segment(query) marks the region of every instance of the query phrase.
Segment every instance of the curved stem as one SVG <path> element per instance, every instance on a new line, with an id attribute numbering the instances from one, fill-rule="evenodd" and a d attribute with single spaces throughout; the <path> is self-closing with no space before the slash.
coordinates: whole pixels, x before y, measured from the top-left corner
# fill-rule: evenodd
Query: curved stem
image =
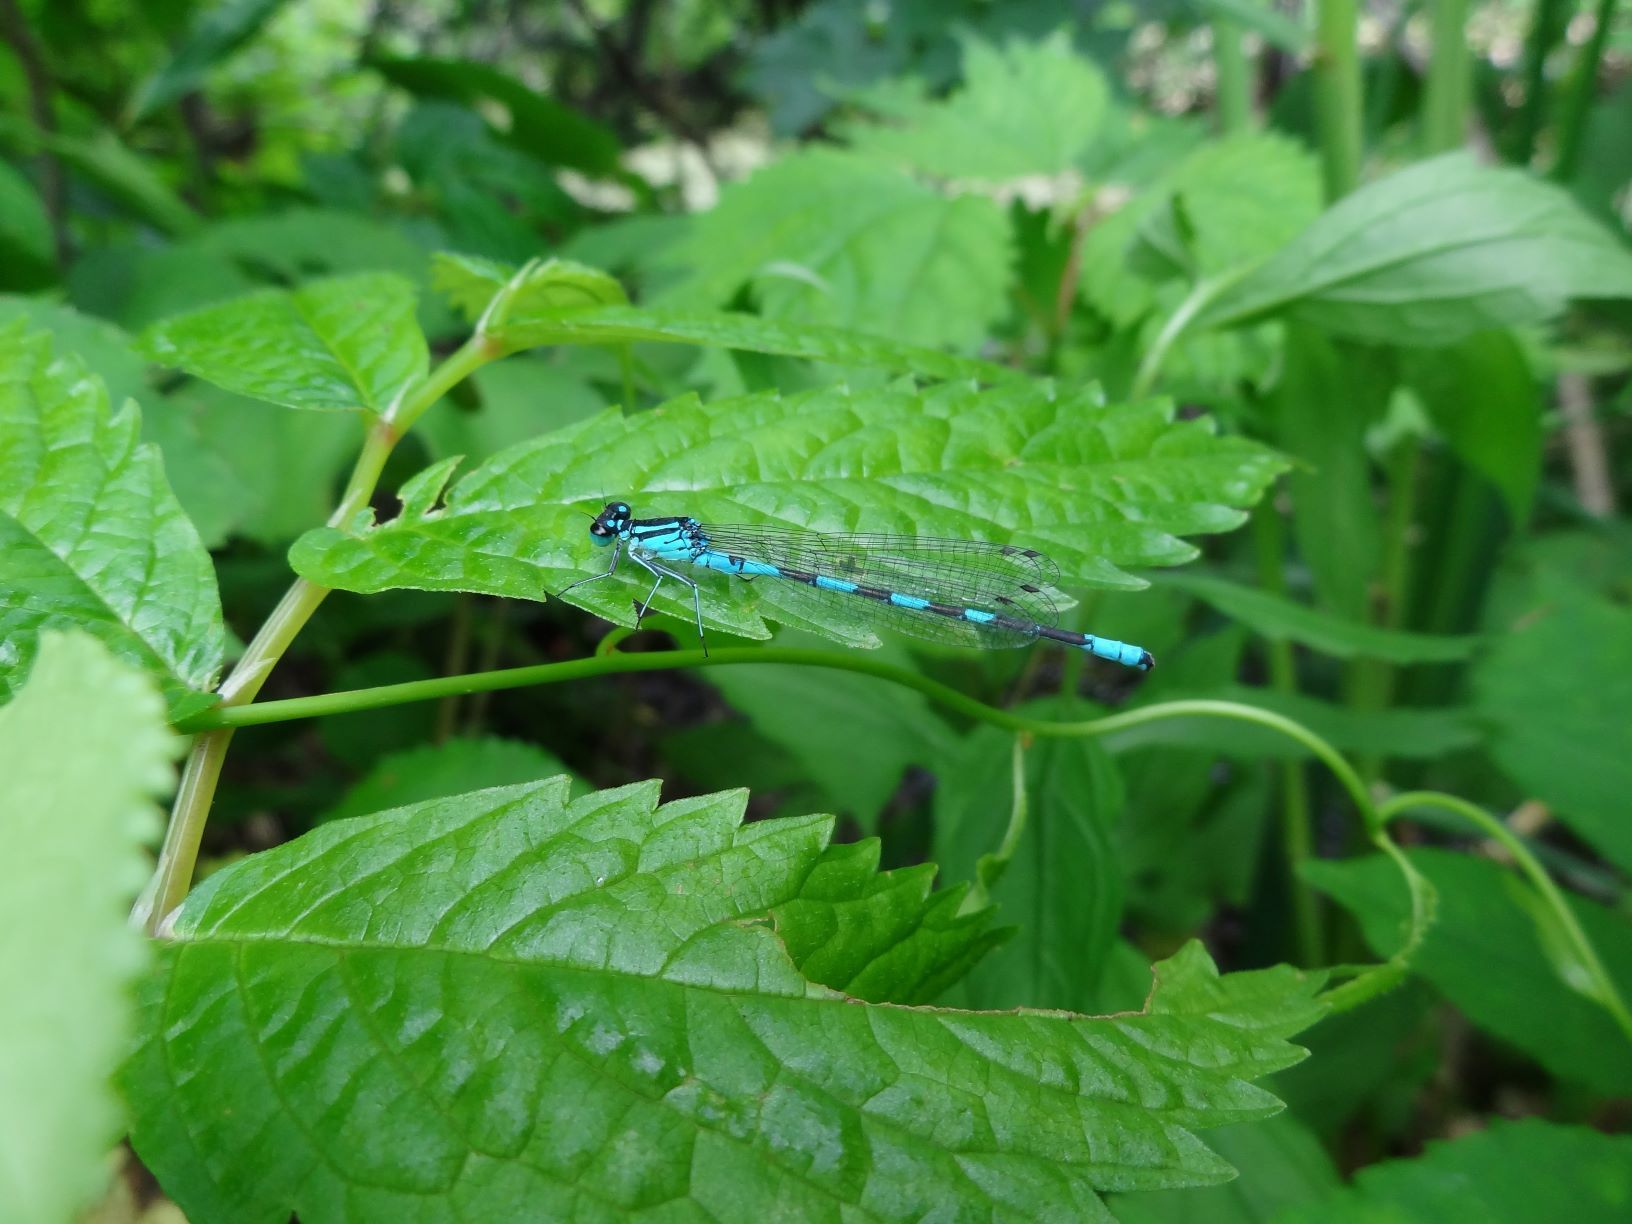
<path id="1" fill-rule="evenodd" d="M 1584 969 L 1592 979 L 1595 999 L 1609 1011 L 1625 1034 L 1632 1040 L 1632 1015 L 1565 897 L 1528 847 L 1505 823 L 1476 805 L 1459 797 L 1441 792 L 1415 791 L 1395 795 L 1380 807 L 1379 816 L 1385 823 L 1414 808 L 1436 807 L 1462 816 L 1503 847 L 1555 917 Z"/>
<path id="2" fill-rule="evenodd" d="M 417 681 L 248 705 L 215 707 L 181 723 L 182 731 L 210 731 L 375 709 L 450 696 L 564 682 L 597 676 L 699 667 L 778 663 L 828 668 L 875 676 L 916 690 L 937 703 L 977 720 L 1039 737 L 1066 738 L 1103 735 L 1172 717 L 1193 716 L 1230 718 L 1273 728 L 1298 742 L 1329 767 L 1360 810 L 1369 831 L 1376 827 L 1375 807 L 1355 771 L 1330 744 L 1300 724 L 1277 713 L 1230 701 L 1191 699 L 1166 702 L 1086 721 L 1056 722 L 1028 717 L 982 703 L 958 690 L 914 672 L 852 652 L 776 647 L 719 648 L 706 655 L 700 650 L 679 650 L 637 654 L 614 652 L 585 659 Z"/>
<path id="3" fill-rule="evenodd" d="M 192 744 L 152 877 L 133 907 L 131 920 L 155 935 L 167 914 L 180 904 L 190 886 L 205 825 L 232 733 L 230 722 L 210 727 L 178 726 L 178 731 L 204 731 Z M 501 352 L 486 336 L 478 333 L 419 382 L 406 388 L 386 412 L 372 420 L 342 497 L 328 523 L 337 527 L 368 505 L 392 449 L 412 424 L 455 385 Z M 252 703 L 273 668 L 331 590 L 297 576 L 218 690 L 222 702 L 214 710 L 242 709 Z"/>
<path id="4" fill-rule="evenodd" d="M 1244 267 L 1199 281 L 1166 321 L 1142 360 L 1131 389 L 1131 398 L 1138 399 L 1151 393 L 1168 352 L 1186 331 L 1191 323 L 1221 292 L 1243 276 L 1249 268 Z"/>

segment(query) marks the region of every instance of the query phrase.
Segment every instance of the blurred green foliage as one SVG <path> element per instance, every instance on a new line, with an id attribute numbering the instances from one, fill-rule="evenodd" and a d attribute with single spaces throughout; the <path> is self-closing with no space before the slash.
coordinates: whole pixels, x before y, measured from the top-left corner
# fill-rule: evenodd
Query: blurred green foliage
<path id="1" fill-rule="evenodd" d="M 194 1219 L 408 1219 L 414 1211 L 701 1210 L 726 1219 L 797 1218 L 840 1203 L 880 1218 L 1113 1213 L 1119 1218 L 1614 1218 L 1626 1205 L 1623 1128 L 1632 1087 L 1632 805 L 1632 268 L 1626 15 L 1612 3 L 1352 4 L 573 0 L 556 4 L 0 0 L 0 691 L 15 710 L 64 707 L 53 748 L 97 745 L 122 708 L 68 712 L 48 631 L 78 628 L 154 679 L 195 744 L 160 865 L 187 887 L 194 850 L 218 877 L 166 924 L 184 936 L 145 980 L 139 1052 L 121 1074 L 139 1153 Z M 879 676 L 779 663 L 595 675 L 596 614 L 630 628 L 637 583 L 597 583 L 572 607 L 549 594 L 597 565 L 581 512 L 614 495 L 654 514 L 1027 541 L 1061 561 L 1069 627 L 1147 645 L 1161 666 L 1142 679 L 1040 650 L 964 655 L 887 635 Z M 713 584 L 703 614 L 716 647 L 867 645 L 765 582 Z M 1394 994 L 1334 1004 L 1295 1071 L 1284 1040 L 1317 1018 L 1317 973 L 1213 974 L 1195 939 L 1227 970 L 1344 965 L 1420 945 Z M 348 711 L 225 733 L 206 710 L 223 680 L 229 704 L 367 689 Z M 581 679 L 395 701 L 381 686 L 589 659 Z M 1390 860 L 1316 750 L 1278 718 L 1344 753 L 1410 853 Z M 1170 978 L 1139 1016 L 964 1021 L 917 1005 L 1135 1013 L 1160 960 Z M 690 597 L 670 590 L 646 623 L 691 646 Z M 1110 735 L 1032 739 L 1013 719 L 1077 724 L 1115 712 Z M 82 1201 L 88 1176 L 68 1161 L 38 1201 Z M 113 1057 L 92 1052 L 61 1075 L 79 1100 Z M 0 982 L 19 992 L 32 963 L 0 941 Z M 609 1102 L 623 1092 L 640 1127 L 619 1138 Z M 1086 1130 L 1063 1139 L 1037 1129 L 1065 1109 Z M 657 1148 L 683 1134 L 703 1178 Z M 107 973 L 60 1000 L 82 1011 Z M 601 643 L 646 656 L 660 636 Z M 1220 722 L 1202 702 L 1265 715 Z M 824 1012 L 830 990 L 869 1004 Z"/>

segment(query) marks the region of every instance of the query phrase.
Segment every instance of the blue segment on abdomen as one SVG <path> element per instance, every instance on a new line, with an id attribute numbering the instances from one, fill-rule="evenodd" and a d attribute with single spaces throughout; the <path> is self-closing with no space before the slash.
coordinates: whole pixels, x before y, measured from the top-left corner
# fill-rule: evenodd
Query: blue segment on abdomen
<path id="1" fill-rule="evenodd" d="M 891 593 L 888 598 L 890 603 L 896 606 L 921 610 L 929 607 L 929 601 L 918 597 L 895 593 Z"/>
<path id="2" fill-rule="evenodd" d="M 1145 654 L 1144 648 L 1107 638 L 1093 637 L 1084 642 L 1082 648 L 1096 656 L 1128 666 L 1138 667 Z"/>
<path id="3" fill-rule="evenodd" d="M 984 624 L 989 623 L 996 619 L 994 614 L 986 611 L 970 608 L 965 608 L 962 614 L 964 619 L 971 622 Z"/>
<path id="4" fill-rule="evenodd" d="M 823 589 L 845 593 L 854 593 L 857 589 L 857 584 L 851 581 L 831 578 L 826 576 L 819 575 L 814 578 L 814 585 Z"/>

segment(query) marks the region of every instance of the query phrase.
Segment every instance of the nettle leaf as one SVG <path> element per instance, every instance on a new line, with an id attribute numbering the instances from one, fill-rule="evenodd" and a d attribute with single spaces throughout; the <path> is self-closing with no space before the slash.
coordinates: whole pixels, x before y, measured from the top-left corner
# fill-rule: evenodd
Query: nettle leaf
<path id="1" fill-rule="evenodd" d="M 787 320 L 837 326 L 965 351 L 976 350 L 1006 311 L 1012 276 L 1012 236 L 1007 218 L 993 201 L 972 195 L 947 197 L 879 160 L 829 149 L 812 149 L 784 158 L 725 190 L 717 207 L 695 219 L 695 231 L 664 256 L 687 273 L 654 304 L 679 307 L 727 305 L 748 287 L 766 315 Z"/>
<path id="2" fill-rule="evenodd" d="M 1540 1220 L 1610 1221 L 1622 1218 L 1632 1200 L 1632 1136 L 1605 1134 L 1585 1126 L 1566 1126 L 1533 1117 L 1515 1121 L 1494 1118 L 1485 1129 L 1429 1144 L 1419 1157 L 1380 1162 L 1358 1170 L 1353 1183 L 1275 1217 L 1280 1224 L 1371 1224 L 1383 1221 L 1476 1220 L 1486 1224 L 1526 1224 Z"/>
<path id="3" fill-rule="evenodd" d="M 1080 293 L 1102 315 L 1122 325 L 1132 324 L 1157 302 L 1153 283 L 1170 276 L 1211 276 L 1261 260 L 1286 243 L 1319 214 L 1321 193 L 1318 167 L 1309 152 L 1291 138 L 1255 131 L 1204 143 L 1177 161 L 1147 187 L 1086 231 L 1081 249 Z"/>
<path id="4" fill-rule="evenodd" d="M 882 1220 L 941 1214 L 1103 1217 L 1095 1192 L 1218 1182 L 1232 1173 L 1191 1130 L 1272 1115 L 1279 1102 L 1248 1082 L 1300 1059 L 1286 1039 L 1318 1017 L 1317 979 L 1285 967 L 1221 978 L 1198 943 L 1160 965 L 1146 1012 L 1091 1019 L 1059 1013 L 974 1013 L 865 1004 L 808 978 L 777 933 L 781 921 L 808 926 L 797 905 L 832 907 L 831 937 L 803 949 L 807 968 L 825 955 L 844 968 L 887 951 L 881 934 L 839 917 L 868 903 L 852 862 L 828 853 L 829 817 L 742 823 L 743 792 L 659 804 L 655 782 L 568 800 L 566 779 L 473 793 L 335 824 L 216 873 L 182 907 L 141 1001 L 143 1040 L 122 1073 L 137 1151 L 191 1218 L 254 1221 L 474 1217 L 622 1215 L 648 1208 L 715 1218 L 800 1218 L 844 1209 Z"/>
<path id="5" fill-rule="evenodd" d="M 1017 380 L 1021 375 L 1008 367 L 833 327 L 783 322 L 739 312 L 683 312 L 630 307 L 618 282 L 601 271 L 561 260 L 551 260 L 527 272 L 501 316 L 485 323 L 485 332 L 510 351 L 546 345 L 626 344 L 633 342 L 671 343 L 789 356 L 859 368 L 876 368 L 940 379 L 967 378 L 993 383 Z M 432 280 L 473 322 L 481 318 L 494 296 L 516 276 L 515 269 L 497 262 L 460 255 L 436 255 Z"/>
<path id="6" fill-rule="evenodd" d="M 1624 870 L 1632 871 L 1632 822 L 1627 819 L 1632 786 L 1632 719 L 1627 718 L 1632 695 L 1632 611 L 1571 582 L 1542 582 L 1473 672 L 1475 707 L 1491 730 L 1491 755 L 1501 770 L 1529 793 L 1545 801 L 1578 834 Z"/>
<path id="7" fill-rule="evenodd" d="M 1012 936 L 1012 928 L 993 929 L 999 911 L 987 905 L 966 911 L 967 883 L 931 892 L 937 867 L 929 862 L 892 871 L 879 872 L 881 841 L 873 837 L 860 842 L 829 846 L 801 886 L 799 896 L 770 910 L 774 928 L 802 973 L 810 980 L 870 1003 L 930 1004 L 992 950 Z"/>
<path id="8" fill-rule="evenodd" d="M 473 323 L 480 319 L 497 293 L 514 282 L 505 313 L 506 320 L 517 314 L 540 321 L 598 306 L 626 304 L 629 299 L 621 284 L 606 272 L 574 261 L 555 258 L 529 264 L 519 278 L 517 268 L 493 259 L 451 252 L 439 252 L 432 257 L 432 283 Z M 502 335 L 504 319 L 500 319 L 488 334 Z"/>
<path id="9" fill-rule="evenodd" d="M 225 638 L 213 567 L 195 529 L 169 489 L 157 447 L 140 442 L 140 412 L 133 400 L 111 415 L 104 387 L 72 356 L 53 356 L 49 338 L 16 325 L 0 326 L 0 699 L 10 694 L 32 663 L 43 629 L 76 627 L 91 633 L 121 658 L 143 668 L 161 684 L 176 718 L 203 709 L 224 653 Z"/>
<path id="10" fill-rule="evenodd" d="M 1063 31 L 1036 43 L 1015 42 L 1001 49 L 972 36 L 964 40 L 963 85 L 943 101 L 902 98 L 890 111 L 891 124 L 842 125 L 840 133 L 856 150 L 896 161 L 928 174 L 949 178 L 996 182 L 1025 176 L 1056 174 L 1073 168 L 1099 131 L 1108 103 L 1108 89 L 1102 73 L 1092 62 L 1078 55 Z"/>
<path id="11" fill-rule="evenodd" d="M 1298 141 L 1267 131 L 1241 133 L 1204 144 L 1185 158 L 1156 192 L 1155 207 L 1142 218 L 1137 238 L 1144 257 L 1167 263 L 1171 269 L 1193 279 L 1220 274 L 1263 259 L 1286 244 L 1320 214 L 1322 194 L 1318 165 L 1313 155 Z"/>
<path id="12" fill-rule="evenodd" d="M 1258 589 L 1199 574 L 1164 575 L 1160 581 L 1194 596 L 1271 641 L 1293 641 L 1337 658 L 1373 658 L 1395 663 L 1448 662 L 1468 659 L 1481 643 L 1478 637 L 1424 634 L 1384 628 L 1352 621 Z"/>
<path id="13" fill-rule="evenodd" d="M 167 471 L 185 474 L 173 489 L 207 548 L 219 546 L 235 528 L 254 514 L 228 461 L 229 455 L 209 446 L 195 421 L 179 402 L 153 393 L 146 380 L 148 364 L 136 354 L 132 339 L 118 327 L 106 321 L 45 299 L 0 296 L 0 325 L 22 317 L 30 328 L 49 332 L 57 349 L 75 353 L 106 386 L 110 402 L 117 405 L 136 397 L 143 403 L 142 438 L 158 445 Z M 302 530 L 320 516 L 315 514 L 300 525 Z M 255 454 L 256 463 L 265 463 L 265 455 Z"/>
<path id="14" fill-rule="evenodd" d="M 290 407 L 330 411 L 384 411 L 405 387 L 426 375 L 429 351 L 416 321 L 417 294 L 412 283 L 391 273 L 366 273 L 309 282 L 298 288 L 264 290 L 162 321 L 146 331 L 143 342 L 151 358 L 236 393 Z"/>
<path id="15" fill-rule="evenodd" d="M 143 843 L 158 832 L 153 799 L 170 789 L 172 740 L 165 727 L 163 704 L 151 683 L 85 634 L 44 634 L 32 674 L 14 702 L 0 710 L 0 993 L 0 1133 L 5 1136 L 6 1159 L 0 1163 L 0 1200 L 10 1221 L 70 1220 L 106 1177 L 105 1153 L 119 1132 L 119 1107 L 107 1080 L 130 1042 L 130 987 L 145 962 L 148 945 L 129 925 L 128 910 L 146 875 Z"/>
<path id="16" fill-rule="evenodd" d="M 422 509 L 437 490 L 415 483 L 415 513 L 376 527 L 367 513 L 343 527 L 309 531 L 290 552 L 296 571 L 327 586 L 367 593 L 397 587 L 475 591 L 534 600 L 605 568 L 611 558 L 589 540 L 586 516 L 611 496 L 628 497 L 639 515 L 690 514 L 712 523 L 757 522 L 823 531 L 876 531 L 1018 542 L 1048 551 L 1075 585 L 1141 586 L 1119 566 L 1180 563 L 1195 554 L 1178 536 L 1232 529 L 1283 465 L 1273 452 L 1242 438 L 1219 438 L 1205 418 L 1176 423 L 1162 400 L 1106 407 L 1086 392 L 1059 398 L 1045 387 L 1021 386 L 982 391 L 951 384 L 929 389 L 821 390 L 789 397 L 766 392 L 705 405 L 688 396 L 633 417 L 610 410 L 494 456 L 453 486 L 442 509 Z M 719 629 L 751 637 L 768 636 L 762 616 L 859 646 L 877 643 L 866 630 L 810 617 L 786 585 L 702 574 L 705 620 Z M 622 624 L 633 625 L 632 585 L 611 580 L 574 590 L 569 601 Z M 653 606 L 692 620 L 692 600 L 671 582 Z"/>
<path id="17" fill-rule="evenodd" d="M 1363 187 L 1339 202 L 1264 264 L 1215 299 L 1193 322 L 1198 326 L 1230 326 L 1281 312 L 1339 335 L 1410 346 L 1448 345 L 1476 331 L 1542 322 L 1557 316 L 1571 298 L 1632 297 L 1632 252 L 1579 208 L 1565 190 L 1517 170 L 1483 167 L 1466 154 L 1453 153 L 1417 164 Z"/>
<path id="18" fill-rule="evenodd" d="M 1632 1093 L 1632 1048 L 1607 1009 L 1565 985 L 1531 917 L 1518 901 L 1520 884 L 1509 869 L 1468 854 L 1415 848 L 1408 853 L 1413 865 L 1425 875 L 1438 894 L 1437 916 L 1413 962 L 1412 971 L 1429 981 L 1475 1025 L 1520 1049 L 1552 1073 L 1612 1096 Z M 1382 855 L 1350 860 L 1310 860 L 1300 870 L 1304 877 L 1357 916 L 1368 943 L 1378 955 L 1390 955 L 1399 947 L 1409 915 L 1409 901 L 1398 868 Z M 1565 897 L 1575 917 L 1604 962 L 1609 975 L 1623 993 L 1632 988 L 1632 926 L 1623 916 L 1578 897 Z"/>

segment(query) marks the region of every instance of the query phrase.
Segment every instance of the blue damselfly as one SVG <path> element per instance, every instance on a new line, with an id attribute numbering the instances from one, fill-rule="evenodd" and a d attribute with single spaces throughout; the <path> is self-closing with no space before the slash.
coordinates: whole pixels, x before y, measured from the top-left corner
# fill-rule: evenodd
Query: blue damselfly
<path id="1" fill-rule="evenodd" d="M 821 603 L 820 613 L 851 623 L 866 621 L 936 642 L 988 648 L 1021 647 L 1043 637 L 1143 671 L 1155 665 L 1151 654 L 1140 646 L 1057 628 L 1057 608 L 1051 594 L 1060 576 L 1054 561 L 1036 550 L 984 542 L 883 534 L 836 534 L 751 525 L 706 525 L 687 515 L 635 520 L 628 502 L 611 501 L 588 528 L 593 542 L 613 549 L 608 570 L 570 585 L 562 592 L 613 576 L 624 554 L 654 576 L 654 585 L 636 613 L 643 618 L 663 581 L 671 578 L 691 588 L 699 635 L 703 635 L 700 585 L 677 566 L 722 573 L 750 580 L 764 578 L 800 585 Z"/>

